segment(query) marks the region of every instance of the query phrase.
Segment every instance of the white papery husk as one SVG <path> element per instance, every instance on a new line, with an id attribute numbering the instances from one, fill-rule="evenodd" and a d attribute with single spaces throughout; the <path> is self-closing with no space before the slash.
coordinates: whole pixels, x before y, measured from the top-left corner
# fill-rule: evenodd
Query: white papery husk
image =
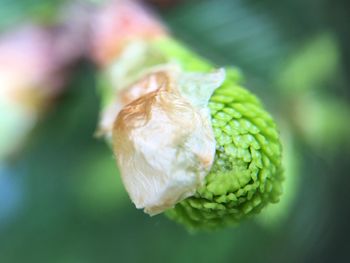
<path id="1" fill-rule="evenodd" d="M 114 124 L 113 131 L 113 146 L 117 159 L 124 185 L 136 207 L 142 209 L 147 213 L 154 215 L 172 207 L 177 203 L 186 198 L 193 195 L 197 189 L 201 186 L 213 163 L 215 154 L 215 139 L 211 125 L 210 114 L 208 107 L 208 101 L 214 90 L 220 86 L 226 77 L 223 69 L 212 73 L 184 73 L 179 70 L 170 70 L 166 68 L 148 74 L 120 95 L 126 99 L 127 105 L 122 108 Z"/>

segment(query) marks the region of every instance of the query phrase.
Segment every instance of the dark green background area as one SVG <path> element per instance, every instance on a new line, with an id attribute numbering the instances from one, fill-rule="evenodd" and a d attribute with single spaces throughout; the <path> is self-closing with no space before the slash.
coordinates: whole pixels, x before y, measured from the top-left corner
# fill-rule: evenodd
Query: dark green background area
<path id="1" fill-rule="evenodd" d="M 34 132 L 20 157 L 0 170 L 0 263 L 26 263 L 158 262 L 348 262 L 350 246 L 350 193 L 349 189 L 350 125 L 349 57 L 350 35 L 348 31 L 350 4 L 346 1 L 315 0 L 307 1 L 266 1 L 207 0 L 203 1 L 183 1 L 175 5 L 155 7 L 176 37 L 218 65 L 237 65 L 244 73 L 247 87 L 256 93 L 277 120 L 289 158 L 286 158 L 286 175 L 297 178 L 292 195 L 276 216 L 253 218 L 235 227 L 212 232 L 192 234 L 163 216 L 151 217 L 134 208 L 121 184 L 112 153 L 106 143 L 93 137 L 98 119 L 99 99 L 96 89 L 97 82 L 96 69 L 88 61 L 82 61 L 75 67 L 66 93 L 59 99 Z M 0 0 L 0 30 L 5 30 L 29 18 L 38 21 L 50 21 L 60 1 L 24 0 Z M 312 127 L 308 127 L 303 118 L 312 113 Z M 295 113 L 301 109 L 305 111 L 300 115 Z"/>

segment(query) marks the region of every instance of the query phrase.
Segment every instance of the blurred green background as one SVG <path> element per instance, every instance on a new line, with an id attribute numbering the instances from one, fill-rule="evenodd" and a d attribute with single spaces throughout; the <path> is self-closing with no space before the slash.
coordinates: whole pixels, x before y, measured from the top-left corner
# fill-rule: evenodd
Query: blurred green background
<path id="1" fill-rule="evenodd" d="M 274 1 L 270 0 L 162 1 L 148 1 L 157 11 L 177 38 L 218 65 L 236 65 L 244 72 L 247 87 L 258 95 L 277 121 L 283 141 L 286 176 L 285 192 L 280 204 L 269 207 L 261 216 L 244 222 L 238 226 L 213 232 L 192 234 L 161 215 L 152 218 L 134 208 L 122 186 L 111 151 L 105 143 L 93 137 L 98 119 L 99 99 L 96 90 L 96 69 L 90 62 L 82 61 L 75 67 L 66 92 L 34 131 L 24 150 L 16 160 L 0 166 L 0 263 L 34 262 L 66 263 L 117 262 L 348 262 L 350 246 L 350 139 L 350 73 L 349 1 L 297 0 Z M 32 20 L 45 23 L 53 20 L 62 0 L 0 0 L 0 31 L 7 31 L 17 24 Z"/>

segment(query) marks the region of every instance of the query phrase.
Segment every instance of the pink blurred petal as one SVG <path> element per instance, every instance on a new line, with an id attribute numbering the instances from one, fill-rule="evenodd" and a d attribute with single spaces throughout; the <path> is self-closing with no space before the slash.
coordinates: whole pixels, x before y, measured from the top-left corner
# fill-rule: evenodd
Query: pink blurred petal
<path id="1" fill-rule="evenodd" d="M 92 42 L 92 56 L 97 63 L 101 65 L 105 65 L 115 58 L 122 47 L 128 40 L 138 38 L 147 39 L 166 34 L 166 28 L 154 17 L 156 16 L 140 4 L 134 1 L 120 0 L 114 0 L 103 6 L 96 16 L 92 26 L 93 37 Z"/>

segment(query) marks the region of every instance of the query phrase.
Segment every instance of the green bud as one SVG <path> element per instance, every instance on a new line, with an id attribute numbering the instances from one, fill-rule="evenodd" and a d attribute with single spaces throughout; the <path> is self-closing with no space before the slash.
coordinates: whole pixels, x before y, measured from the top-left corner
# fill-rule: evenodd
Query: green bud
<path id="1" fill-rule="evenodd" d="M 212 95 L 209 102 L 211 121 L 216 143 L 216 149 L 214 162 L 200 187 L 195 189 L 195 194 L 184 199 L 165 212 L 168 217 L 192 229 L 211 229 L 234 224 L 239 222 L 243 219 L 260 212 L 269 203 L 278 202 L 282 189 L 281 145 L 275 123 L 256 97 L 240 85 L 242 77 L 238 70 L 230 68 L 226 70 L 226 77 L 224 82 Z M 208 62 L 187 49 L 182 45 L 170 38 L 166 37 L 154 40 L 147 44 L 145 56 L 139 56 L 137 60 L 132 60 L 134 64 L 130 68 L 139 72 L 152 66 L 170 63 L 178 65 L 183 71 L 188 72 L 208 73 L 213 71 L 214 67 Z M 130 59 L 126 59 L 126 64 L 119 68 L 127 69 Z M 139 76 L 138 72 L 134 74 L 123 74 L 127 76 Z M 119 60 L 119 64 L 124 62 Z"/>
<path id="2" fill-rule="evenodd" d="M 235 70 L 227 70 L 227 78 L 223 85 L 215 91 L 210 100 L 209 106 L 211 111 L 212 125 L 216 140 L 216 153 L 215 160 L 210 172 L 206 177 L 204 185 L 199 189 L 195 195 L 178 203 L 174 209 L 170 209 L 166 213 L 170 218 L 193 229 L 202 228 L 216 228 L 222 226 L 234 224 L 251 215 L 258 213 L 269 203 L 278 202 L 282 189 L 281 184 L 283 180 L 281 164 L 281 146 L 275 124 L 271 117 L 262 107 L 257 98 L 248 91 L 237 84 Z"/>

